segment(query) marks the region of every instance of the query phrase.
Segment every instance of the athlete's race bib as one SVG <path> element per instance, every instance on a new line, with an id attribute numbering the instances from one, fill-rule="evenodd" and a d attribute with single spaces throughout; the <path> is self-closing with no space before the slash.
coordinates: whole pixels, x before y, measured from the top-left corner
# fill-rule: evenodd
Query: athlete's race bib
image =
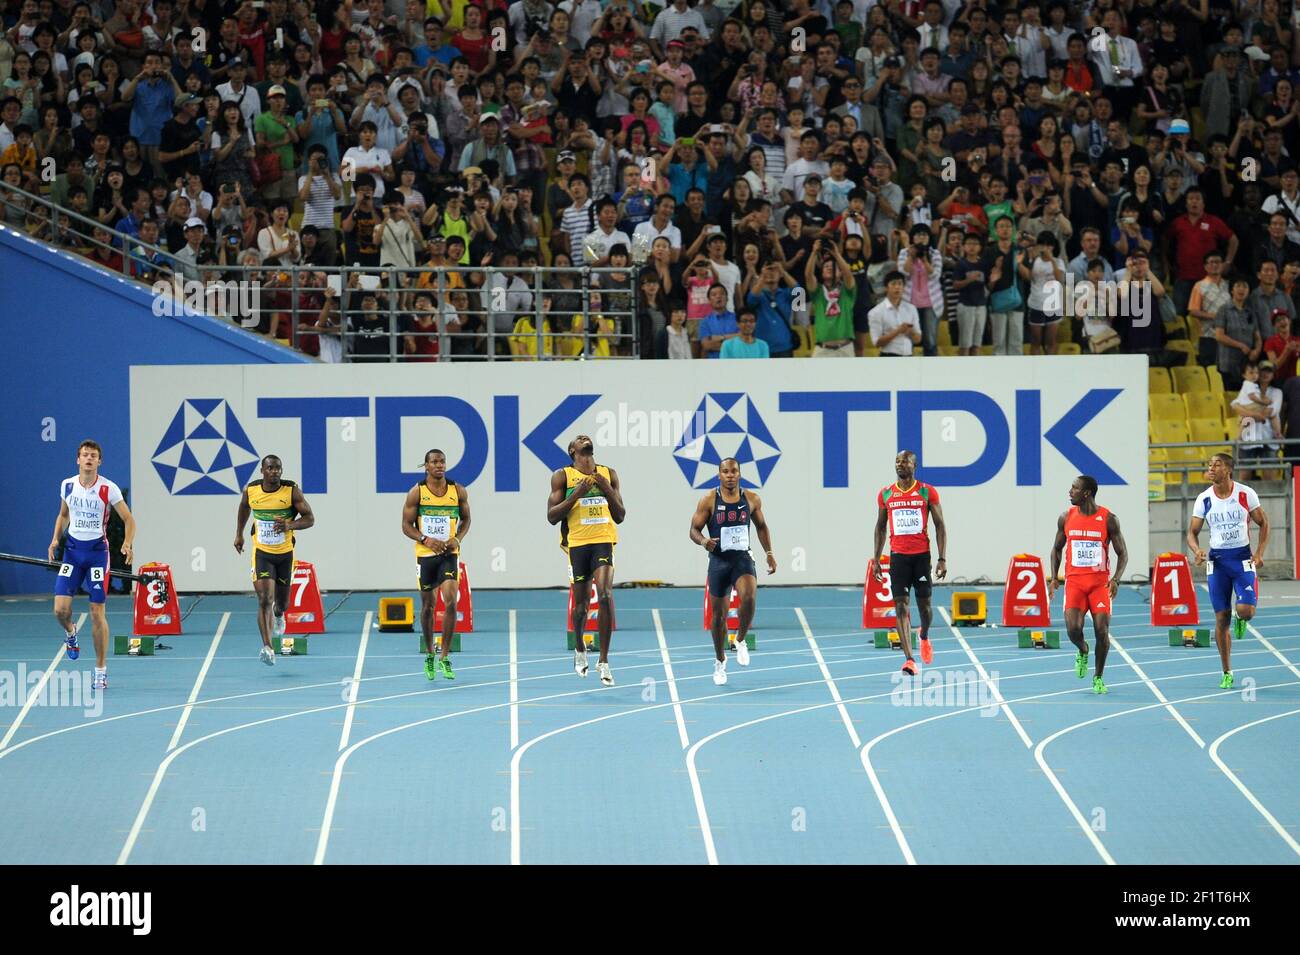
<path id="1" fill-rule="evenodd" d="M 1206 570 L 1207 576 L 1213 574 L 1214 565 L 1214 561 L 1207 559 L 1206 564 Z"/>
<path id="2" fill-rule="evenodd" d="M 72 528 L 76 530 L 95 532 L 101 531 L 101 522 L 99 516 L 75 516 L 72 521 Z"/>
<path id="3" fill-rule="evenodd" d="M 890 511 L 893 536 L 917 535 L 921 533 L 922 527 L 922 511 L 918 508 L 897 508 Z"/>
<path id="4" fill-rule="evenodd" d="M 1100 541 L 1082 540 L 1075 540 L 1071 542 L 1072 552 L 1072 565 L 1077 568 L 1099 568 L 1102 564 L 1102 549 Z"/>
<path id="5" fill-rule="evenodd" d="M 1253 560 L 1243 560 L 1243 571 L 1247 573 L 1255 573 L 1255 566 Z"/>
<path id="6" fill-rule="evenodd" d="M 256 531 L 257 541 L 264 545 L 279 545 L 285 543 L 285 532 L 276 530 L 274 520 L 267 520 L 257 519 L 256 524 Z"/>
<path id="7" fill-rule="evenodd" d="M 591 525 L 609 523 L 609 515 L 601 512 L 607 505 L 606 497 L 600 496 L 598 497 L 583 497 L 582 502 L 583 512 L 579 522 L 583 525 Z"/>
<path id="8" fill-rule="evenodd" d="M 421 531 L 423 536 L 442 541 L 448 540 L 450 536 L 450 519 L 444 515 L 421 515 Z"/>
<path id="9" fill-rule="evenodd" d="M 720 529 L 721 551 L 749 551 L 749 525 L 743 525 L 725 526 Z"/>

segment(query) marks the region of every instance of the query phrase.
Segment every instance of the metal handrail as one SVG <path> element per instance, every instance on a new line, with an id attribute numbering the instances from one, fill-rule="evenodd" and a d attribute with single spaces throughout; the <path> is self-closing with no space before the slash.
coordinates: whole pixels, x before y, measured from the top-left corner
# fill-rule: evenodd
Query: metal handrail
<path id="1" fill-rule="evenodd" d="M 534 353 L 500 356 L 504 360 L 563 360 L 594 358 L 593 343 L 602 340 L 615 344 L 631 343 L 631 354 L 600 356 L 615 360 L 640 357 L 640 338 L 637 328 L 639 297 L 636 263 L 624 268 L 579 266 L 561 267 L 462 267 L 332 266 L 261 264 L 255 266 L 214 262 L 199 266 L 200 272 L 240 277 L 275 272 L 285 277 L 270 290 L 289 292 L 290 341 L 296 343 L 301 335 L 319 334 L 314 327 L 305 327 L 300 321 L 301 293 L 323 290 L 311 276 L 338 276 L 341 292 L 350 293 L 359 287 L 361 275 L 379 275 L 387 297 L 389 361 L 418 360 L 399 351 L 397 336 L 439 337 L 438 361 L 451 360 L 451 340 L 486 338 L 486 354 L 455 356 L 496 361 L 496 340 L 521 338 L 511 331 L 498 333 L 493 319 L 498 313 L 489 308 L 469 309 L 465 314 L 482 318 L 485 334 L 449 332 L 441 306 L 449 292 L 464 291 L 468 295 L 484 295 L 484 288 L 450 288 L 445 276 L 451 272 L 471 271 L 510 276 L 532 275 L 533 311 L 512 313 L 515 325 L 524 316 L 533 318 Z M 154 292 L 166 296 L 169 279 L 173 297 L 186 303 L 182 273 L 175 254 L 61 206 L 47 198 L 16 187 L 0 186 L 0 206 L 10 208 L 15 195 L 27 201 L 26 216 L 40 218 L 33 208 L 43 209 L 46 221 L 57 231 L 59 215 L 85 228 L 73 230 L 86 246 L 112 250 L 122 255 L 122 273 L 130 277 L 139 250 L 156 259 Z M 398 314 L 411 313 L 412 309 L 399 307 L 399 301 L 413 302 L 414 293 L 427 290 L 436 293 L 438 332 L 401 332 L 398 327 Z M 592 308 L 592 295 L 610 291 L 599 282 L 602 275 L 625 275 L 626 285 L 616 291 L 629 296 L 628 309 Z M 581 312 L 547 314 L 544 299 L 547 293 L 580 295 Z M 568 314 L 583 321 L 581 331 L 546 330 L 549 319 L 554 314 Z M 627 320 L 627 332 L 592 333 L 592 317 Z M 542 278 L 556 274 L 573 274 L 575 288 L 546 288 Z M 398 276 L 423 276 L 438 274 L 433 287 L 416 288 L 416 282 L 399 283 Z M 581 351 L 571 355 L 553 354 L 559 342 L 581 339 Z M 340 338 L 344 344 L 361 334 L 340 326 Z M 111 237 L 107 244 L 96 240 L 92 232 L 99 227 Z M 210 300 L 211 283 L 204 282 L 204 305 Z M 240 280 L 245 287 L 255 284 L 260 294 L 261 284 Z M 228 281 L 215 283 L 228 293 Z M 345 360 L 356 354 L 344 347 Z M 345 298 L 342 312 L 350 314 Z M 104 262 L 90 259 L 102 267 Z"/>

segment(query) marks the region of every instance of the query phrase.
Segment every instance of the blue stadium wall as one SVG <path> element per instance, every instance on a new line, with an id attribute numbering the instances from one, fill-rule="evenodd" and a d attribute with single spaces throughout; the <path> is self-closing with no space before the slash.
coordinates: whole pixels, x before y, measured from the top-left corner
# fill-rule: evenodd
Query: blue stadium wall
<path id="1" fill-rule="evenodd" d="M 131 488 L 130 453 L 129 368 L 134 365 L 237 364 L 299 363 L 312 361 L 222 321 L 204 316 L 154 316 L 151 295 L 146 287 L 120 278 L 0 226 L 0 317 L 5 333 L 0 392 L 4 400 L 4 445 L 0 460 L 0 551 L 45 557 L 58 506 L 57 483 L 75 472 L 75 450 L 83 438 L 97 439 L 105 448 L 104 474 L 125 489 Z M 0 560 L 0 594 L 52 592 L 53 572 Z"/>

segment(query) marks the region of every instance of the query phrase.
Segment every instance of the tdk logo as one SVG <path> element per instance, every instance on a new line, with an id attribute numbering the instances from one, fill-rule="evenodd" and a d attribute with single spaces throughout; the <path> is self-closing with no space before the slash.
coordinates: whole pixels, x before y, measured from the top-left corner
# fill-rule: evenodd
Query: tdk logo
<path id="1" fill-rule="evenodd" d="M 672 454 L 690 486 L 700 490 L 719 486 L 717 467 L 726 457 L 734 457 L 744 473 L 749 471 L 750 464 L 757 473 L 757 483 L 742 476 L 741 485 L 746 488 L 757 488 L 763 485 L 780 458 L 780 450 L 773 436 L 749 397 L 742 393 L 709 393 L 700 403 L 690 425 L 683 432 Z M 702 432 L 695 426 L 702 422 Z"/>
<path id="2" fill-rule="evenodd" d="M 948 487 L 980 486 L 994 479 L 1006 465 L 1014 440 L 1016 486 L 1041 486 L 1043 445 L 1048 443 L 1079 472 L 1094 475 L 1100 484 L 1125 485 L 1123 478 L 1077 436 L 1122 393 L 1118 388 L 1093 388 L 1049 426 L 1042 419 L 1042 392 L 1038 389 L 1017 390 L 1010 410 L 983 392 L 967 390 L 883 391 L 779 391 L 776 408 L 759 411 L 745 393 L 710 393 L 703 398 L 705 433 L 685 432 L 670 452 L 692 487 L 709 487 L 716 483 L 715 458 L 746 455 L 745 471 L 757 474 L 759 487 L 779 462 L 781 434 L 819 427 L 821 488 L 849 488 L 849 424 L 851 415 L 893 413 L 897 448 L 915 448 L 925 481 Z M 304 493 L 329 493 L 327 425 L 331 419 L 374 418 L 375 492 L 401 494 L 424 478 L 423 471 L 404 471 L 401 435 L 406 418 L 442 419 L 456 428 L 464 444 L 462 457 L 450 467 L 458 481 L 469 486 L 482 478 L 491 452 L 493 491 L 520 492 L 522 455 L 526 451 L 549 471 L 571 463 L 564 447 L 577 421 L 604 395 L 571 393 L 546 410 L 530 403 L 527 431 L 519 395 L 502 394 L 491 397 L 491 425 L 474 405 L 455 395 L 355 397 L 347 396 L 259 397 L 255 411 L 260 419 L 293 419 L 299 422 L 301 482 Z M 238 493 L 257 465 L 257 453 L 224 400 L 185 401 L 154 456 L 154 466 L 171 493 Z M 922 431 L 924 413 L 963 412 L 974 417 L 983 431 L 984 447 L 970 464 L 927 468 Z M 596 449 L 618 467 L 618 445 Z"/>
<path id="3" fill-rule="evenodd" d="M 178 409 L 150 461 L 171 495 L 239 494 L 247 483 L 259 460 L 257 453 L 233 411 L 223 398 L 186 399 Z"/>

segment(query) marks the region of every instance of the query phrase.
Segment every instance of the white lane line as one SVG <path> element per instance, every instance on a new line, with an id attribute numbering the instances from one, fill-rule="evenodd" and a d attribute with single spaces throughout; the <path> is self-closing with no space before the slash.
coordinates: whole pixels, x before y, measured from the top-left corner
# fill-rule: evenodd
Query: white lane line
<path id="1" fill-rule="evenodd" d="M 373 619 L 373 611 L 367 611 L 364 619 L 360 642 L 354 668 L 354 672 L 348 687 L 347 699 L 348 704 L 344 719 L 338 748 L 340 752 L 347 747 L 353 724 L 364 662 Z"/>
<path id="2" fill-rule="evenodd" d="M 1006 716 L 1027 749 L 1032 747 L 1032 741 L 1002 696 L 995 680 L 992 679 L 962 634 L 956 629 L 946 608 L 939 606 L 938 611 L 943 618 L 947 627 L 976 668 L 981 678 L 990 689 L 1001 710 Z"/>
<path id="3" fill-rule="evenodd" d="M 1263 805 L 1233 771 L 1228 768 L 1219 757 L 1218 750 L 1222 743 L 1239 732 L 1271 721 L 1300 714 L 1299 708 L 1260 719 L 1237 727 L 1221 735 L 1210 744 L 1209 755 L 1214 762 L 1258 812 L 1296 854 L 1300 856 L 1300 844 L 1272 814 Z M 1289 668 L 1294 671 L 1294 667 L 1287 664 Z"/>
<path id="4" fill-rule="evenodd" d="M 1280 652 L 1268 639 L 1264 637 L 1256 627 L 1252 623 L 1248 623 L 1248 629 L 1260 642 L 1264 646 L 1286 666 L 1291 672 L 1300 677 L 1300 669 Z"/>
<path id="5" fill-rule="evenodd" d="M 1040 767 L 1048 776 L 1069 808 L 1077 823 L 1108 865 L 1118 864 L 1101 843 L 1092 826 L 1083 816 L 1049 767 L 1043 754 L 1049 745 L 1062 736 L 1084 727 L 1119 717 L 1162 707 L 1160 702 L 1105 715 L 1070 725 L 1045 738 L 1036 746 L 1034 753 Z M 1179 703 L 1192 702 L 1217 697 L 1234 695 L 1238 690 L 1219 690 L 1218 691 L 1180 699 Z M 1295 685 L 1295 681 L 1282 684 L 1274 684 L 1270 688 Z"/>
<path id="6" fill-rule="evenodd" d="M 1205 741 L 1201 738 L 1172 704 L 1167 699 L 1155 683 L 1150 680 L 1138 664 L 1112 634 L 1110 638 L 1111 645 L 1117 651 L 1177 722 L 1191 737 L 1202 750 L 1206 747 Z"/>
<path id="7" fill-rule="evenodd" d="M 668 685 L 669 694 L 673 709 L 682 749 L 686 749 L 689 745 L 689 739 L 680 702 L 678 691 L 659 610 L 653 607 L 652 612 L 653 620 Z"/>
<path id="8" fill-rule="evenodd" d="M 510 716 L 509 720 L 510 730 L 510 747 L 511 751 L 518 747 L 519 739 L 518 678 L 517 617 L 516 609 L 511 609 L 509 615 L 509 688 Z"/>
<path id="9" fill-rule="evenodd" d="M 813 634 L 802 608 L 796 606 L 795 611 L 823 678 L 827 686 L 855 749 L 859 748 L 862 744 L 851 718 L 844 704 L 839 691 L 829 671 L 824 658 Z"/>
<path id="10" fill-rule="evenodd" d="M 28 694 L 21 709 L 13 722 L 0 740 L 0 751 L 4 751 L 13 738 L 48 683 L 54 671 L 65 657 L 66 645 L 62 640 L 59 647 L 36 687 Z M 78 631 L 86 620 L 87 614 L 82 612 L 75 625 Z"/>
<path id="11" fill-rule="evenodd" d="M 213 660 L 227 625 L 231 616 L 231 612 L 225 612 L 219 623 L 207 653 L 169 743 L 167 747 L 167 752 L 174 750 L 178 744 L 190 717 L 202 686 Z"/>

